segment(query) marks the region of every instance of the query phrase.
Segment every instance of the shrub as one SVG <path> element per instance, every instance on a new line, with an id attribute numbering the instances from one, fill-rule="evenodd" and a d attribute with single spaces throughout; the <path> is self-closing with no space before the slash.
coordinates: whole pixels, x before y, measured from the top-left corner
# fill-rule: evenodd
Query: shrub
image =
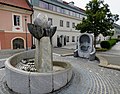
<path id="1" fill-rule="evenodd" d="M 109 49 L 110 47 L 110 43 L 107 41 L 102 41 L 100 44 L 102 48 L 106 48 Z"/>
<path id="2" fill-rule="evenodd" d="M 102 41 L 100 44 L 102 48 L 106 48 L 109 49 L 114 45 L 116 44 L 117 40 L 116 39 L 112 39 L 107 41 Z"/>

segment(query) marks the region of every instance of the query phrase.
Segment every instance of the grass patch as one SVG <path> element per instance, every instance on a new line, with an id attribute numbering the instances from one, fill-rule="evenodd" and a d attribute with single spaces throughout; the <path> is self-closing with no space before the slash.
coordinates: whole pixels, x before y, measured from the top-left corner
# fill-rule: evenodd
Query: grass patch
<path id="1" fill-rule="evenodd" d="M 109 50 L 110 49 L 104 48 L 96 47 L 96 51 L 104 52 Z"/>

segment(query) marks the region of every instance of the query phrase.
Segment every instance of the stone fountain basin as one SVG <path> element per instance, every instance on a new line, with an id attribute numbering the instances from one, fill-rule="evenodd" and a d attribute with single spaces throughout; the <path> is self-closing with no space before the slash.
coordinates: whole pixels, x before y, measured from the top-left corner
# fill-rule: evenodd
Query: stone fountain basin
<path id="1" fill-rule="evenodd" d="M 34 58 L 35 51 L 33 50 L 29 50 L 31 51 L 22 52 L 14 55 L 7 59 L 5 63 L 6 79 L 7 84 L 9 88 L 13 91 L 17 93 L 26 94 L 42 94 L 52 92 L 59 89 L 64 86 L 71 80 L 72 76 L 72 67 L 69 63 L 58 61 L 53 61 L 53 65 L 56 67 L 60 67 L 64 69 L 58 71 L 46 73 L 30 72 L 25 71 L 15 68 L 15 67 L 20 61 L 21 60 L 25 58 Z"/>

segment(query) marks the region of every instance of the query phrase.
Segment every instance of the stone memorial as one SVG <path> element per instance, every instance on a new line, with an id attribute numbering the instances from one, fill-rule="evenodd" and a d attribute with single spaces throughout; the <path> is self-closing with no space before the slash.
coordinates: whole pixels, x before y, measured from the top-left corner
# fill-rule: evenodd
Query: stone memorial
<path id="1" fill-rule="evenodd" d="M 93 42 L 94 42 L 93 37 L 93 35 L 86 33 L 84 33 L 80 35 L 77 43 L 77 48 L 74 52 L 74 56 L 77 57 L 81 57 L 86 58 L 90 60 L 94 60 L 95 58 L 95 53 L 96 53 Z"/>

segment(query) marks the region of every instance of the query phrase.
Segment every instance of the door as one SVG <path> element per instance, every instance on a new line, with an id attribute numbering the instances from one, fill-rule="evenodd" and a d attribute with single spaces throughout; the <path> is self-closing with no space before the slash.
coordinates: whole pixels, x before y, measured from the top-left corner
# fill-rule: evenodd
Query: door
<path id="1" fill-rule="evenodd" d="M 20 38 L 17 38 L 13 40 L 13 49 L 24 49 L 24 40 Z"/>

